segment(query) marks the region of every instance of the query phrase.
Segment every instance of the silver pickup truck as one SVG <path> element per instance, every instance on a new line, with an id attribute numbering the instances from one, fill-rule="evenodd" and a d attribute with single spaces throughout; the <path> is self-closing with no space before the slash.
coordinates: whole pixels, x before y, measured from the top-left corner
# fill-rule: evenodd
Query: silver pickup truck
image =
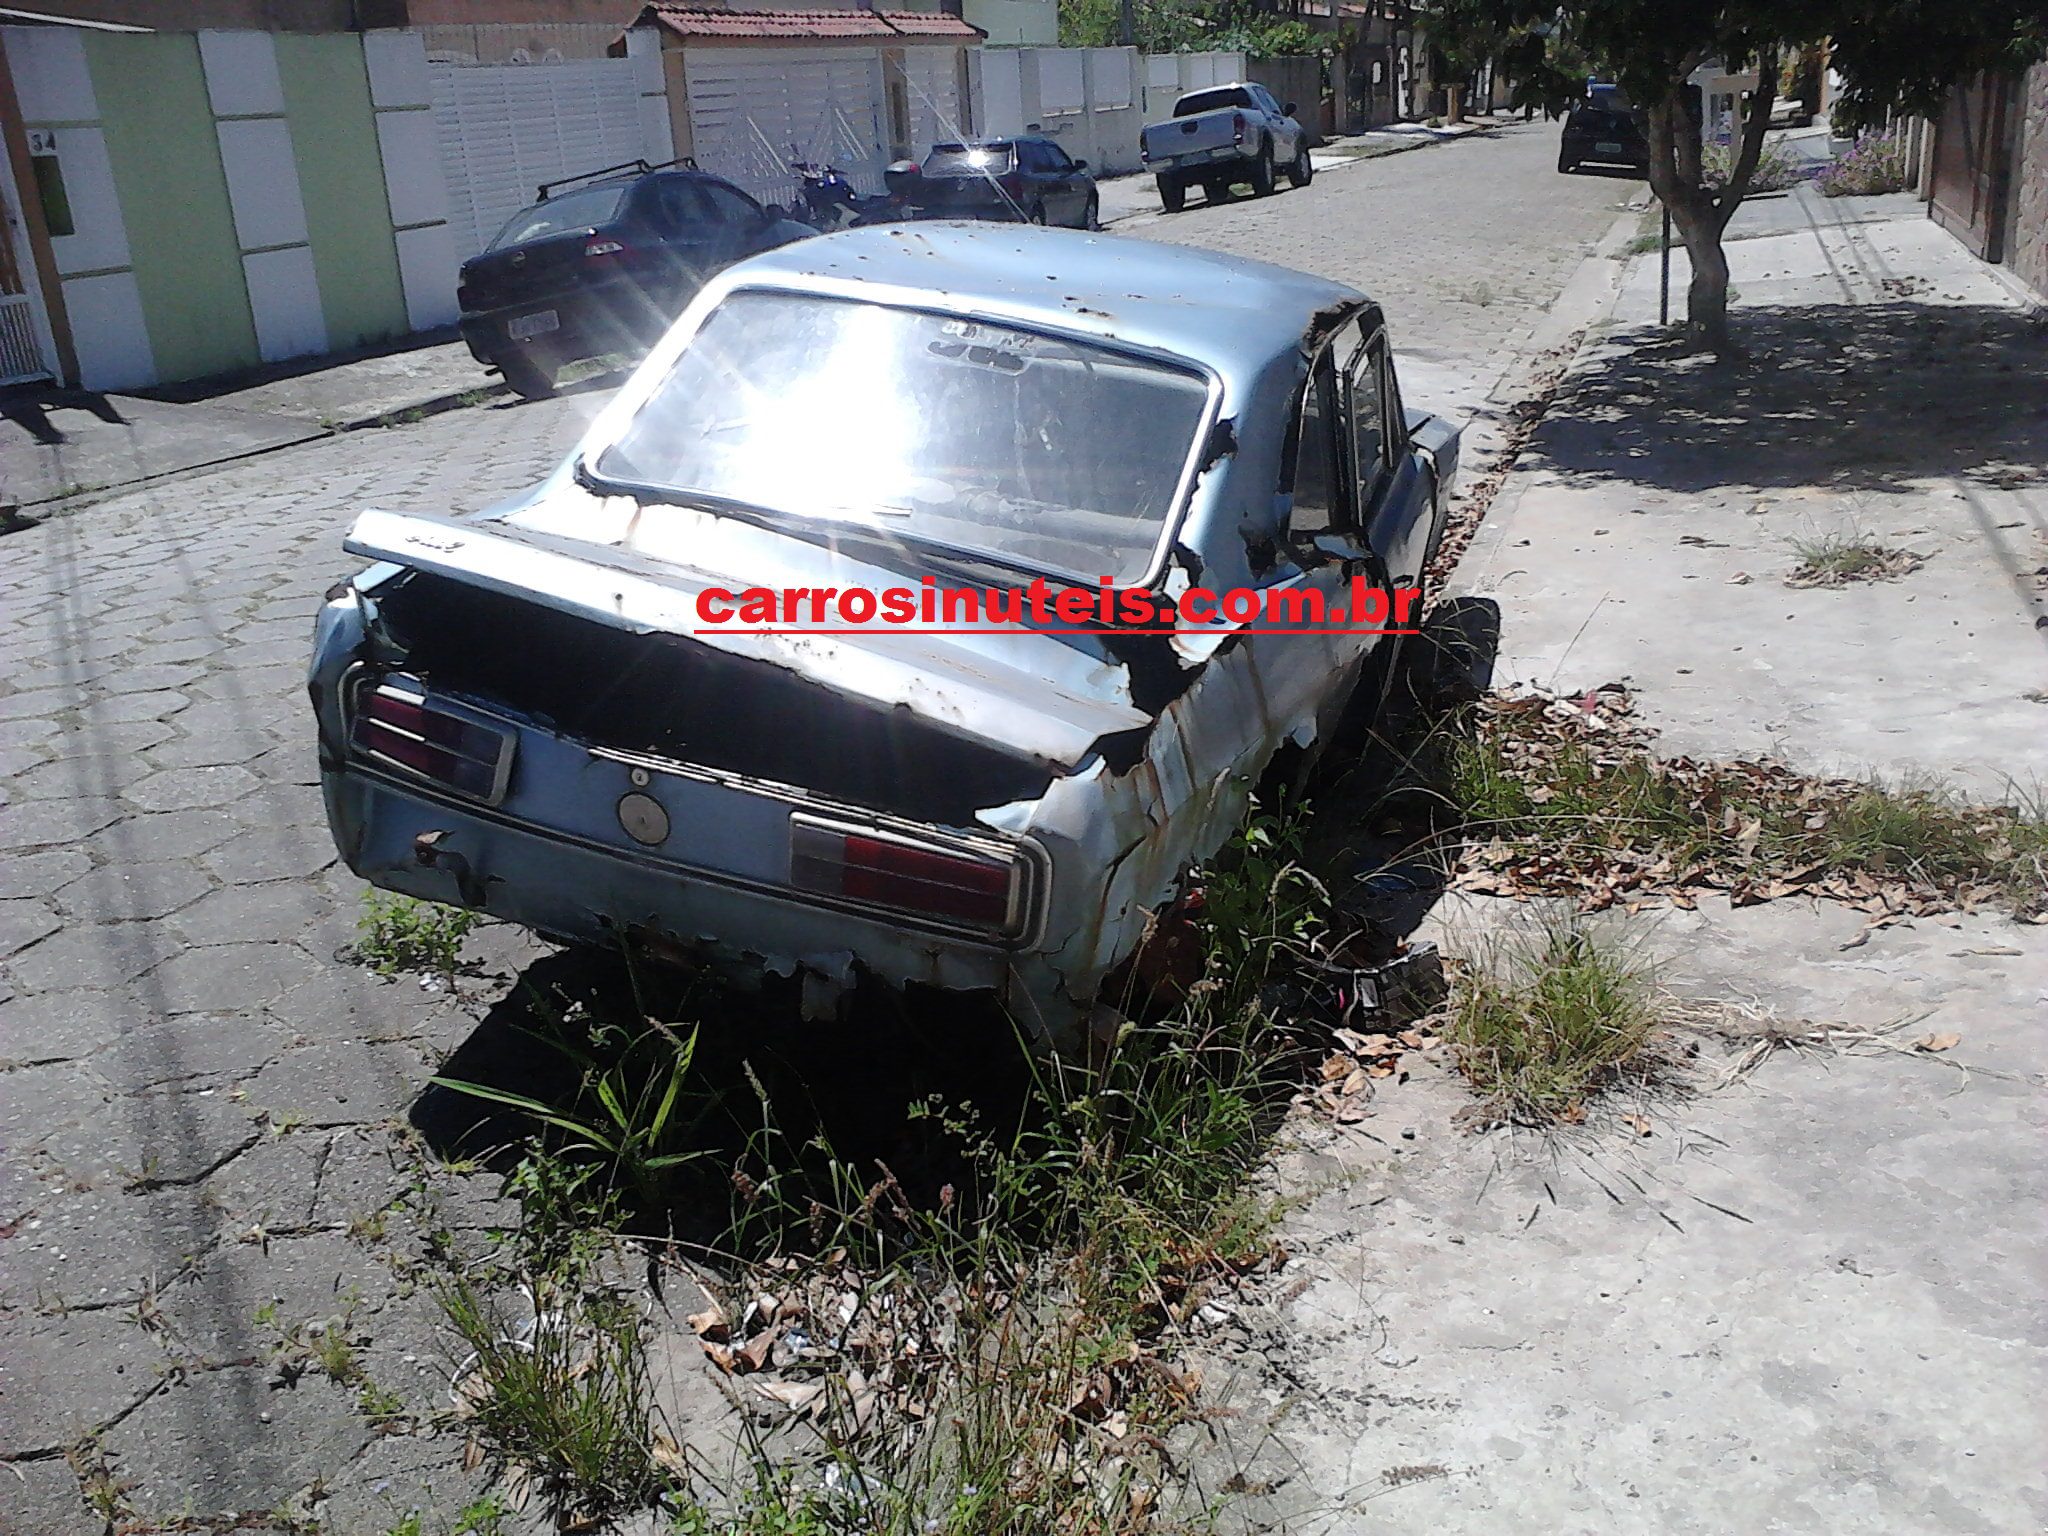
<path id="1" fill-rule="evenodd" d="M 1282 167 L 1293 187 L 1307 186 L 1312 177 L 1308 132 L 1293 118 L 1294 104 L 1280 105 L 1264 87 L 1255 83 L 1236 83 L 1189 92 L 1178 99 L 1171 120 L 1146 126 L 1141 137 L 1141 157 L 1155 175 L 1162 206 L 1168 213 L 1182 210 L 1188 185 L 1201 183 L 1209 201 L 1221 201 L 1234 183 L 1248 182 L 1258 196 L 1273 192 Z"/>

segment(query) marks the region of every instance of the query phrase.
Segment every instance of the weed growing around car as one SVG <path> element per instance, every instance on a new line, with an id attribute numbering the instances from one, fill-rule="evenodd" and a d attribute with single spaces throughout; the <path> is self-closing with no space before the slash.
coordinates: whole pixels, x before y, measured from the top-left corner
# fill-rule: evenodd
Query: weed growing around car
<path id="1" fill-rule="evenodd" d="M 361 935 L 356 951 L 361 960 L 382 975 L 390 976 L 413 971 L 450 975 L 459 967 L 461 942 L 480 920 L 476 912 L 366 890 L 358 930 Z"/>
<path id="2" fill-rule="evenodd" d="M 1467 962 L 1457 990 L 1448 1033 L 1462 1071 L 1471 1079 L 1491 1117 L 1511 1123 L 1542 1124 L 1582 1117 L 1587 1096 L 1642 1067 L 1645 1051 L 1661 1022 L 1658 996 L 1640 957 L 1575 914 L 1498 935 Z"/>
<path id="3" fill-rule="evenodd" d="M 1247 1187 L 1300 1079 L 1302 1045 L 1270 1009 L 1274 985 L 1322 924 L 1323 892 L 1298 866 L 1293 822 L 1259 814 L 1203 880 L 1199 970 L 1176 1005 L 1126 1020 L 1090 1066 L 1027 1057 L 1018 1101 L 916 1101 L 884 1158 L 847 1149 L 766 1086 L 750 1058 L 736 1073 L 710 1067 L 701 1047 L 714 1025 L 654 1021 L 662 1005 L 636 987 L 615 1018 L 556 1017 L 549 1053 L 574 1066 L 554 1101 L 470 1083 L 463 1097 L 525 1127 L 509 1187 L 523 1218 L 483 1262 L 447 1251 L 431 1281 L 458 1355 L 458 1418 L 485 1458 L 572 1524 L 658 1507 L 676 1532 L 994 1536 L 1206 1530 L 1214 1500 L 1176 1472 L 1167 1437 L 1202 1413 L 1200 1386 L 1174 1364 L 1169 1338 L 1213 1293 L 1272 1263 L 1269 1205 Z M 613 1234 L 622 1224 L 655 1237 L 670 1290 L 705 1285 L 711 1303 L 690 1317 L 685 1355 L 701 1353 L 745 1410 L 738 1452 L 720 1460 L 663 1420 L 647 1355 L 649 1328 Z M 728 1213 L 709 1233 L 691 1227 L 691 1215 L 716 1200 Z M 902 1164 L 919 1141 L 938 1149 L 921 1172 Z"/>
<path id="4" fill-rule="evenodd" d="M 1459 842 L 1460 885 L 1484 893 L 1569 896 L 1593 910 L 1656 896 L 1690 906 L 1701 891 L 1724 890 L 1737 906 L 1794 894 L 1832 897 L 1856 905 L 1878 919 L 1989 906 L 2035 922 L 2048 915 L 2048 819 L 2040 802 L 2021 798 L 2002 805 L 1976 805 L 1935 784 L 1884 785 L 1799 774 L 1772 763 L 1659 758 L 1631 719 L 1627 692 L 1613 686 L 1570 698 L 1532 692 L 1488 697 L 1475 707 L 1465 729 L 1439 733 L 1444 834 Z"/>

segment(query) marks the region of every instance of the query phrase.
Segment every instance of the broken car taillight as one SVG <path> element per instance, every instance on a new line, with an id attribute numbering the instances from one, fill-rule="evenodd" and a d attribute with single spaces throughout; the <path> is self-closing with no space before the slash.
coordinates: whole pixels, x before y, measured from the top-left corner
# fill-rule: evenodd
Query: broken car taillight
<path id="1" fill-rule="evenodd" d="M 981 929 L 1002 931 L 1017 925 L 1023 905 L 1025 867 L 1016 859 L 923 844 L 882 832 L 870 832 L 823 823 L 799 816 L 791 819 L 791 882 L 800 888 L 864 904 L 930 916 Z"/>
<path id="2" fill-rule="evenodd" d="M 495 804 L 503 796 L 515 741 L 511 731 L 493 726 L 457 708 L 432 699 L 407 680 L 392 679 L 358 688 L 351 742 L 356 751 L 370 759 L 434 781 L 476 799 Z"/>
<path id="3" fill-rule="evenodd" d="M 1241 143 L 1246 135 L 1248 124 L 1243 114 L 1233 114 L 1234 139 Z"/>

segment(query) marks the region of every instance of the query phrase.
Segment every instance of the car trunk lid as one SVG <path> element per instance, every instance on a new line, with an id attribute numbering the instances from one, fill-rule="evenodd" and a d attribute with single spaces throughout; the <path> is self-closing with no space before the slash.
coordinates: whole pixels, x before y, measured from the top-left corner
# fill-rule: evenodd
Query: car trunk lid
<path id="1" fill-rule="evenodd" d="M 881 709 L 904 712 L 941 733 L 1001 749 L 1058 771 L 1072 770 L 1108 735 L 1149 727 L 1152 718 L 1132 701 L 1126 668 L 1061 637 L 1019 628 L 996 634 L 922 633 L 880 629 L 852 634 L 741 633 L 707 624 L 697 609 L 701 593 L 738 590 L 773 572 L 778 585 L 917 586 L 916 579 L 877 569 L 786 535 L 686 508 L 658 508 L 675 516 L 658 539 L 640 527 L 645 509 L 620 497 L 585 499 L 586 524 L 574 535 L 499 518 L 467 521 L 375 511 L 362 514 L 344 543 L 353 554 L 437 574 L 628 633 L 674 637 L 685 644 L 764 664 Z"/>
<path id="2" fill-rule="evenodd" d="M 472 312 L 502 308 L 549 297 L 570 286 L 586 262 L 586 248 L 598 231 L 589 228 L 566 231 L 505 248 L 488 251 L 463 264 L 459 297 L 460 308 Z"/>

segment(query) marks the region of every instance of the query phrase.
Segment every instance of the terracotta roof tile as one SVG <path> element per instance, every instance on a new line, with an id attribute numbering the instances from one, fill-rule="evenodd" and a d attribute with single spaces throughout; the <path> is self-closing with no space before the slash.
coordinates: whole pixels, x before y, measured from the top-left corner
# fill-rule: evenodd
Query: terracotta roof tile
<path id="1" fill-rule="evenodd" d="M 660 3 L 648 7 L 653 18 L 673 33 L 684 38 L 823 39 L 917 37 L 977 40 L 986 34 L 959 17 L 942 13 L 854 9 L 740 10 Z"/>

